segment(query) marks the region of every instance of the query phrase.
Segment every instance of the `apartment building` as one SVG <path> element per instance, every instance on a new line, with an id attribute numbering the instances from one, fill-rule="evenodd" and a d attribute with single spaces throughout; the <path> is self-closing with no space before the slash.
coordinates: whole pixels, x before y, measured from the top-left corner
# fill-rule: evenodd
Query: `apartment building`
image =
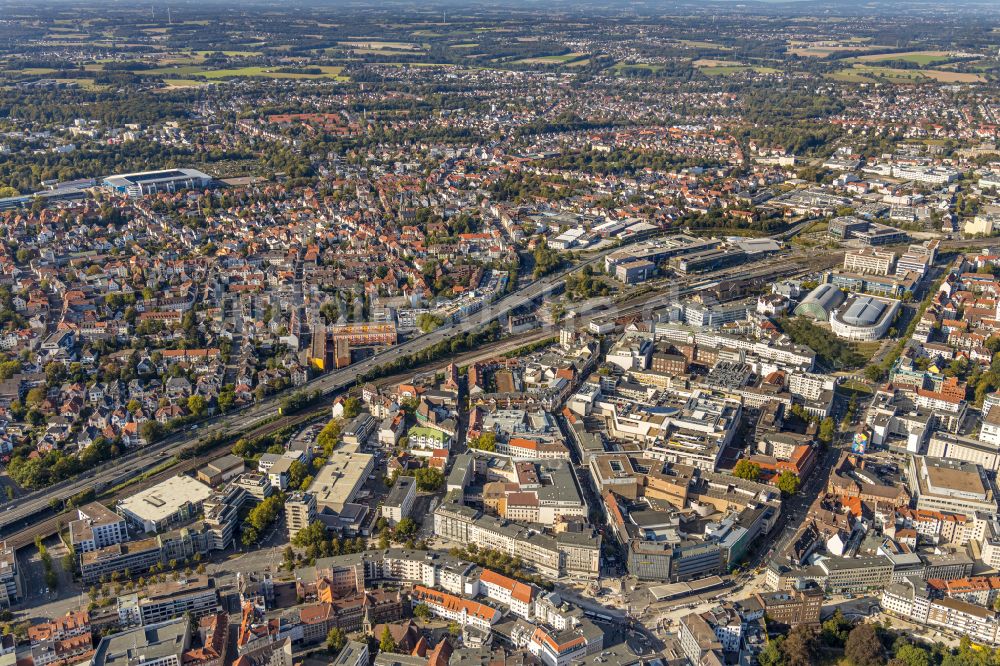
<path id="1" fill-rule="evenodd" d="M 479 576 L 478 591 L 489 599 L 500 603 L 510 608 L 511 612 L 529 621 L 534 617 L 534 601 L 535 591 L 531 586 L 485 568 Z"/>
<path id="2" fill-rule="evenodd" d="M 681 649 L 691 664 L 703 664 L 703 658 L 712 653 L 722 653 L 723 645 L 712 626 L 701 614 L 692 613 L 680 619 L 678 637 Z"/>
<path id="3" fill-rule="evenodd" d="M 926 582 L 920 576 L 908 576 L 901 581 L 892 583 L 885 587 L 880 596 L 880 603 L 885 610 L 903 618 L 922 624 L 927 622 L 930 605 L 930 596 Z"/>
<path id="4" fill-rule="evenodd" d="M 996 612 L 983 607 L 958 599 L 947 598 L 931 601 L 927 618 L 928 625 L 943 627 L 961 636 L 968 636 L 973 642 L 995 645 L 998 639 L 998 630 L 1000 626 Z"/>
<path id="5" fill-rule="evenodd" d="M 307 527 L 316 519 L 317 507 L 315 497 L 309 492 L 297 492 L 290 494 L 285 503 L 285 511 L 288 540 L 292 541 L 299 532 Z"/>
<path id="6" fill-rule="evenodd" d="M 44 666 L 55 663 L 74 663 L 87 660 L 93 653 L 93 649 L 90 618 L 86 611 L 77 611 L 49 621 L 34 625 L 28 628 L 28 638 L 31 648 L 31 656 L 34 666 Z"/>

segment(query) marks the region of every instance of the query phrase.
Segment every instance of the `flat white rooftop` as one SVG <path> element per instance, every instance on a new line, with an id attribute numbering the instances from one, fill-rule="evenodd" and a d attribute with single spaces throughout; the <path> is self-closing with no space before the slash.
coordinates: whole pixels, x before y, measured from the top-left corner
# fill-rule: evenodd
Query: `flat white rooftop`
<path id="1" fill-rule="evenodd" d="M 140 519 L 156 523 L 167 519 L 188 503 L 201 505 L 212 493 L 212 488 L 188 476 L 178 475 L 119 502 L 119 507 Z"/>

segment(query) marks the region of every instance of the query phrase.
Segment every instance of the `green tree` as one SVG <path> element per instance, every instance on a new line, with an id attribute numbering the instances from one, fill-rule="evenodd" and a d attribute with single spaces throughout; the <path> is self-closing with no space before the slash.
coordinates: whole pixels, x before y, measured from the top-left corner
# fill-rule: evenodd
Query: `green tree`
<path id="1" fill-rule="evenodd" d="M 361 411 L 361 401 L 357 398 L 352 396 L 345 399 L 343 406 L 344 413 L 344 418 L 351 419 L 357 416 Z"/>
<path id="2" fill-rule="evenodd" d="M 413 615 L 418 618 L 426 622 L 431 619 L 432 613 L 430 609 L 426 604 L 420 603 L 415 606 L 413 610 Z"/>
<path id="3" fill-rule="evenodd" d="M 440 327 L 444 323 L 444 319 L 431 313 L 421 313 L 417 319 L 417 327 L 424 333 L 428 333 Z"/>
<path id="4" fill-rule="evenodd" d="M 496 434 L 492 431 L 487 431 L 482 433 L 471 441 L 468 443 L 469 447 L 488 452 L 495 452 L 496 448 Z"/>
<path id="5" fill-rule="evenodd" d="M 340 437 L 341 431 L 341 421 L 338 419 L 333 419 L 324 426 L 317 437 L 317 445 L 322 448 L 326 456 L 330 455 L 334 449 Z"/>
<path id="6" fill-rule="evenodd" d="M 417 532 L 417 526 L 414 520 L 409 517 L 404 517 L 397 525 L 395 529 L 395 534 L 398 540 L 404 540 Z"/>
<path id="7" fill-rule="evenodd" d="M 305 464 L 298 460 L 294 460 L 289 466 L 288 471 L 289 479 L 288 483 L 290 488 L 300 489 L 303 483 L 303 481 L 308 475 L 308 469 Z"/>
<path id="8" fill-rule="evenodd" d="M 932 666 L 931 654 L 923 648 L 910 643 L 906 643 L 898 648 L 895 652 L 894 658 L 900 661 L 907 666 Z"/>
<path id="9" fill-rule="evenodd" d="M 417 485 L 418 490 L 426 492 L 435 492 L 441 489 L 444 484 L 444 476 L 442 471 L 436 468 L 421 468 L 414 471 L 414 475 Z"/>
<path id="10" fill-rule="evenodd" d="M 333 627 L 328 633 L 326 639 L 326 646 L 328 651 L 332 654 L 337 654 L 344 648 L 347 640 L 343 630 L 338 627 Z"/>
<path id="11" fill-rule="evenodd" d="M 833 441 L 835 434 L 835 422 L 831 417 L 827 417 L 821 422 L 818 434 L 818 439 L 825 444 L 829 444 Z"/>
<path id="12" fill-rule="evenodd" d="M 204 397 L 197 395 L 191 395 L 187 401 L 187 406 L 190 412 L 196 416 L 200 416 L 203 414 L 206 405 Z"/>
<path id="13" fill-rule="evenodd" d="M 45 389 L 39 387 L 30 389 L 26 396 L 26 403 L 30 408 L 35 408 L 45 401 L 46 397 Z"/>
<path id="14" fill-rule="evenodd" d="M 824 643 L 831 647 L 842 647 L 847 639 L 848 633 L 852 625 L 838 608 L 829 618 L 822 623 L 822 627 L 821 636 Z"/>
<path id="15" fill-rule="evenodd" d="M 379 644 L 379 651 L 386 653 L 394 653 L 398 651 L 398 646 L 392 636 L 389 626 L 387 624 L 383 630 Z"/>
<path id="16" fill-rule="evenodd" d="M 733 468 L 733 475 L 739 478 L 752 481 L 756 481 L 759 479 L 761 469 L 759 465 L 750 461 L 747 459 L 740 459 Z"/>
<path id="17" fill-rule="evenodd" d="M 784 471 L 778 478 L 777 482 L 777 486 L 782 493 L 786 495 L 794 495 L 798 490 L 801 482 L 798 476 L 792 472 L 788 471 Z"/>
<path id="18" fill-rule="evenodd" d="M 784 662 L 784 656 L 782 649 L 784 639 L 783 635 L 768 641 L 763 650 L 759 653 L 758 658 L 760 666 L 783 666 Z"/>

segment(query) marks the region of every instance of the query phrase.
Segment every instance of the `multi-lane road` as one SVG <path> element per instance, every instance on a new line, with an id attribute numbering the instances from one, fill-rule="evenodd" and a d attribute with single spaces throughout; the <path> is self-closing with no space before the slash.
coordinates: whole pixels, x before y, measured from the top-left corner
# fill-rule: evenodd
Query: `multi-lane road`
<path id="1" fill-rule="evenodd" d="M 197 439 L 220 433 L 241 433 L 277 415 L 284 395 L 277 395 L 242 410 L 210 419 L 188 430 L 173 434 L 155 445 L 69 480 L 0 505 L 0 532 L 9 532 L 11 528 L 19 529 L 30 524 L 33 517 L 50 509 L 53 500 L 62 501 L 89 490 L 99 491 L 117 484 L 153 467 L 160 461 Z M 448 323 L 429 333 L 418 336 L 401 344 L 382 350 L 367 358 L 346 368 L 328 373 L 307 382 L 300 390 L 317 391 L 324 396 L 330 396 L 356 383 L 357 378 L 380 366 L 392 363 L 407 355 L 421 351 L 452 337 L 480 329 L 494 320 L 547 294 L 560 285 L 569 273 L 602 260 L 608 254 L 621 248 L 607 249 L 575 265 L 534 281 L 486 306 L 481 311 L 457 322 Z"/>
<path id="2" fill-rule="evenodd" d="M 184 431 L 175 433 L 151 446 L 73 478 L 0 505 L 0 536 L 31 525 L 38 515 L 50 510 L 53 500 L 60 503 L 89 489 L 100 492 L 144 472 L 196 440 L 213 435 L 242 433 L 276 416 L 284 396 L 276 395 L 241 410 L 209 419 Z M 584 261 L 530 283 L 486 306 L 479 312 L 457 322 L 448 323 L 429 333 L 415 337 L 401 344 L 387 348 L 349 367 L 322 375 L 306 383 L 300 390 L 315 391 L 326 397 L 353 386 L 359 377 L 380 366 L 390 364 L 410 354 L 419 352 L 452 337 L 480 329 L 492 321 L 549 293 L 561 285 L 569 273 L 603 260 L 607 255 L 622 248 L 618 246 L 600 251 Z M 642 311 L 682 295 L 711 287 L 722 279 L 753 276 L 774 278 L 808 269 L 804 264 L 792 262 L 803 251 L 797 250 L 790 255 L 769 259 L 751 266 L 741 266 L 674 281 L 666 293 L 654 293 L 582 318 L 586 321 Z M 815 253 L 808 264 L 816 268 Z"/>

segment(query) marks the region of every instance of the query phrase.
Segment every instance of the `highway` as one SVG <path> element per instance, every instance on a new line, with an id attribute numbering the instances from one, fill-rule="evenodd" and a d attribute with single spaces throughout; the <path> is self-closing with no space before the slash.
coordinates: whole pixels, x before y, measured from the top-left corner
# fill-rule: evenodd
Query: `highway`
<path id="1" fill-rule="evenodd" d="M 277 394 L 242 410 L 211 418 L 191 428 L 173 434 L 152 446 L 50 487 L 33 492 L 0 505 L 0 534 L 28 526 L 32 517 L 49 509 L 52 500 L 63 501 L 88 490 L 103 491 L 153 467 L 194 440 L 218 433 L 242 433 L 277 415 L 278 409 L 287 394 Z M 619 246 L 606 249 L 584 261 L 532 282 L 485 307 L 479 312 L 457 322 L 448 323 L 429 333 L 420 335 L 401 344 L 384 349 L 349 367 L 327 373 L 311 380 L 296 390 L 319 391 L 322 396 L 329 396 L 353 385 L 358 377 L 382 365 L 393 362 L 406 355 L 421 351 L 449 338 L 482 328 L 494 320 L 548 293 L 562 283 L 568 274 L 599 261 L 612 252 L 619 250 Z"/>

